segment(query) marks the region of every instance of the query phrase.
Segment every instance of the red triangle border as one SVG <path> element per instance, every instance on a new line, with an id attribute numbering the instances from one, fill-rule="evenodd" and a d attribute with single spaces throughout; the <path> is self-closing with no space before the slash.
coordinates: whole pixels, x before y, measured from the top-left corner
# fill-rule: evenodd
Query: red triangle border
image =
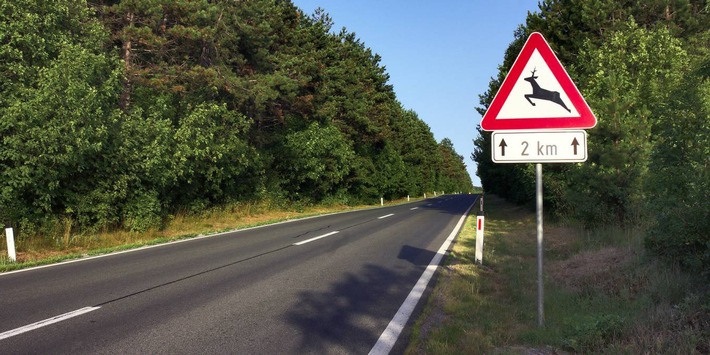
<path id="1" fill-rule="evenodd" d="M 562 65 L 543 36 L 537 32 L 533 32 L 526 42 L 481 121 L 481 128 L 486 131 L 507 130 L 563 129 L 585 129 L 595 127 L 597 119 Z M 581 117 L 544 117 L 512 119 L 498 119 L 497 117 L 536 48 L 539 52 L 576 110 Z"/>

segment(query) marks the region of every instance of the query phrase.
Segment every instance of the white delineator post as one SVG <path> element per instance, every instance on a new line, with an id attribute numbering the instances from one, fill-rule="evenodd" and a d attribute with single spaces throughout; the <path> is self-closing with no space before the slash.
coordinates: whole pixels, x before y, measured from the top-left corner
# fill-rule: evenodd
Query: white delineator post
<path id="1" fill-rule="evenodd" d="M 475 258 L 475 262 L 482 265 L 483 252 L 484 236 L 484 213 L 482 210 L 477 213 L 476 224 L 476 241 Z"/>
<path id="2" fill-rule="evenodd" d="M 384 201 L 382 196 L 381 198 L 381 206 L 385 205 L 384 204 Z"/>
<path id="3" fill-rule="evenodd" d="M 16 254 L 13 229 L 11 228 L 7 228 L 5 229 L 7 244 L 8 251 L 8 255 L 9 259 L 13 262 L 16 262 Z"/>

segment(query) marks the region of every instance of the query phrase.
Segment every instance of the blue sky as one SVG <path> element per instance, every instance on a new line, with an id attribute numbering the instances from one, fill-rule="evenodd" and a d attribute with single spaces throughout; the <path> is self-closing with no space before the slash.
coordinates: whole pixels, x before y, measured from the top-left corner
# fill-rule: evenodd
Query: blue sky
<path id="1" fill-rule="evenodd" d="M 414 110 L 430 127 L 438 142 L 447 137 L 451 139 L 458 153 L 464 156 L 466 165 L 475 185 L 480 186 L 480 180 L 475 174 L 475 163 L 469 158 L 473 148 L 472 141 L 477 134 L 476 127 L 482 118 L 475 109 L 479 104 L 478 95 L 486 91 L 491 77 L 496 76 L 498 66 L 502 63 L 504 52 L 513 38 L 513 31 L 525 21 L 528 11 L 538 11 L 537 0 L 444 0 L 440 1 L 426 0 L 292 0 L 295 5 L 310 15 L 318 7 L 324 8 L 334 21 L 333 31 L 338 31 L 343 27 L 356 34 L 365 45 L 381 56 L 397 96 L 404 108 Z"/>

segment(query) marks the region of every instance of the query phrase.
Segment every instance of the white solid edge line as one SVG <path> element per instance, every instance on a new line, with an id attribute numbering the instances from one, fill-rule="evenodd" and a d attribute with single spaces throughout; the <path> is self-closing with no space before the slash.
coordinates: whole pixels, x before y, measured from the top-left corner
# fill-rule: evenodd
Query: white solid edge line
<path id="1" fill-rule="evenodd" d="M 314 241 L 320 239 L 339 233 L 339 231 L 335 231 L 319 236 L 306 240 L 295 243 L 292 245 L 298 246 Z"/>
<path id="2" fill-rule="evenodd" d="M 371 355 L 384 355 L 389 354 L 420 299 L 443 257 L 460 230 L 469 212 L 475 203 L 476 199 L 461 217 L 457 224 L 429 264 L 395 315 L 381 335 L 378 340 L 369 353 Z"/>
<path id="3" fill-rule="evenodd" d="M 386 215 L 378 217 L 378 219 L 382 219 L 390 217 L 394 215 L 395 214 L 390 214 Z"/>
<path id="4" fill-rule="evenodd" d="M 8 338 L 27 332 L 52 324 L 60 322 L 83 314 L 91 312 L 100 308 L 101 307 L 86 307 L 81 309 L 80 309 L 60 315 L 50 318 L 31 324 L 18 328 L 1 333 L 0 334 L 0 340 Z"/>

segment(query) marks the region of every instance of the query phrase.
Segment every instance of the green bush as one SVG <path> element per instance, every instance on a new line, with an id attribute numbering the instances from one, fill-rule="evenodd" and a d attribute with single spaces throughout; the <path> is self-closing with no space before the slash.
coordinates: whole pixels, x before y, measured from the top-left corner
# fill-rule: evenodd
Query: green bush
<path id="1" fill-rule="evenodd" d="M 593 351 L 602 347 L 621 335 L 624 329 L 625 323 L 623 318 L 617 315 L 609 314 L 590 317 L 579 322 L 573 325 L 569 328 L 570 333 L 566 337 L 564 341 L 565 347 L 570 350 L 581 353 L 587 353 Z"/>
<path id="2" fill-rule="evenodd" d="M 143 232 L 149 229 L 160 227 L 161 221 L 161 208 L 157 193 L 150 191 L 138 195 L 126 204 L 123 211 L 124 215 L 123 224 L 126 229 L 137 232 Z"/>
<path id="3" fill-rule="evenodd" d="M 651 168 L 646 188 L 649 198 L 648 208 L 652 213 L 654 223 L 645 242 L 648 249 L 668 260 L 679 263 L 687 269 L 710 278 L 710 204 L 707 199 L 710 189 L 710 172 L 708 157 L 710 153 L 710 85 L 710 72 L 703 68 L 710 67 L 710 60 L 697 64 L 698 69 L 687 73 L 684 83 L 674 91 L 674 99 L 669 102 L 664 116 L 672 118 L 672 123 L 659 128 L 657 133 L 658 143 L 651 156 Z"/>

